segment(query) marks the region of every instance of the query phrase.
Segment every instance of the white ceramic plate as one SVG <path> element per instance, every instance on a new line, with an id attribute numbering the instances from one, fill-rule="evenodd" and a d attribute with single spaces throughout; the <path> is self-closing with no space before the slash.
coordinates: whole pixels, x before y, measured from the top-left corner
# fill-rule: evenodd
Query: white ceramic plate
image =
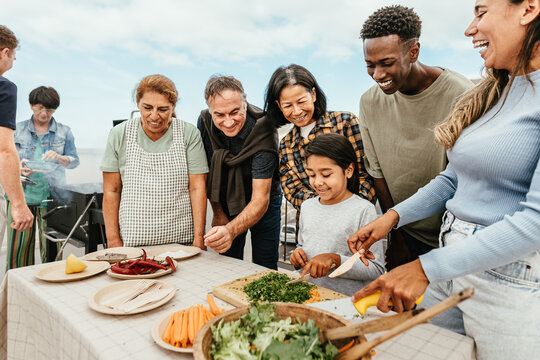
<path id="1" fill-rule="evenodd" d="M 132 291 L 136 287 L 139 280 L 130 280 L 126 281 L 118 282 L 106 286 L 94 292 L 88 300 L 88 304 L 93 310 L 104 314 L 117 315 L 129 315 L 136 314 L 148 311 L 164 305 L 175 296 L 176 291 L 171 292 L 170 294 L 157 301 L 135 309 L 129 312 L 125 312 L 117 309 L 113 309 L 102 304 L 102 302 L 122 294 L 122 293 Z M 154 280 L 161 284 L 161 289 L 176 289 L 173 285 L 161 280 Z"/>
<path id="2" fill-rule="evenodd" d="M 158 258 L 162 254 L 169 252 L 179 252 L 179 255 L 172 257 L 176 260 L 179 260 L 189 258 L 198 254 L 202 251 L 200 248 L 193 246 L 189 246 L 177 244 L 171 244 L 167 245 L 145 249 L 148 257 L 152 258 L 153 257 Z"/>
<path id="3" fill-rule="evenodd" d="M 152 337 L 157 345 L 165 349 L 170 350 L 175 352 L 186 353 L 194 353 L 191 345 L 185 348 L 173 346 L 169 344 L 162 340 L 162 335 L 170 320 L 174 313 L 180 311 L 189 309 L 189 306 L 176 309 L 172 312 L 165 315 L 159 318 L 154 324 L 151 331 Z"/>
<path id="4" fill-rule="evenodd" d="M 114 247 L 116 248 L 104 249 L 100 250 L 87 254 L 82 257 L 83 260 L 96 261 L 107 261 L 110 263 L 115 263 L 118 261 L 127 260 L 136 258 L 141 257 L 143 253 L 142 250 L 143 249 L 131 247 Z M 98 256 L 103 256 L 109 253 L 116 254 L 122 254 L 127 256 L 121 259 L 117 259 L 103 260 L 98 259 Z"/>
<path id="5" fill-rule="evenodd" d="M 50 282 L 66 282 L 84 279 L 98 274 L 110 268 L 110 263 L 103 261 L 88 261 L 80 260 L 88 266 L 83 271 L 78 273 L 66 274 L 65 271 L 66 261 L 56 262 L 42 268 L 34 274 L 36 277 L 42 280 Z"/>
<path id="6" fill-rule="evenodd" d="M 161 269 L 157 271 L 154 273 L 148 274 L 134 275 L 130 275 L 115 273 L 110 268 L 107 272 L 108 275 L 114 278 L 123 279 L 147 279 L 160 277 L 169 274 L 173 272 L 173 268 L 170 268 L 166 270 Z M 178 271 L 178 264 L 174 259 L 173 261 L 174 264 Z"/>

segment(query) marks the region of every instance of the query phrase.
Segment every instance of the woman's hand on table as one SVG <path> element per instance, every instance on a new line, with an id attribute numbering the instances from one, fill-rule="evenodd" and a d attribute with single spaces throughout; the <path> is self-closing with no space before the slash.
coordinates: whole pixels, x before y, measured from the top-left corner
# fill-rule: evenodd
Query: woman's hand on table
<path id="1" fill-rule="evenodd" d="M 200 239 L 194 239 L 193 246 L 200 248 L 202 250 L 206 251 L 207 249 L 207 248 L 204 244 L 204 239 L 202 238 L 198 238 Z"/>
<path id="2" fill-rule="evenodd" d="M 394 210 L 390 210 L 375 220 L 362 227 L 350 237 L 347 241 L 349 248 L 353 254 L 362 249 L 365 250 L 366 257 L 374 259 L 374 257 L 369 250 L 369 249 L 373 244 L 386 236 L 399 221 L 399 215 Z M 363 255 L 360 260 L 368 267 L 369 263 Z"/>
<path id="3" fill-rule="evenodd" d="M 231 247 L 234 237 L 231 233 L 227 226 L 213 226 L 204 237 L 204 244 L 219 253 L 223 253 L 227 251 Z"/>
<path id="4" fill-rule="evenodd" d="M 360 299 L 381 290 L 381 295 L 377 304 L 377 308 L 381 311 L 385 313 L 389 311 L 388 301 L 392 300 L 393 305 L 392 309 L 399 313 L 413 308 L 417 299 L 424 293 L 429 283 L 421 265 L 420 258 L 408 263 L 400 266 L 381 276 L 354 294 L 352 298 L 353 303 Z"/>
<path id="5" fill-rule="evenodd" d="M 109 237 L 108 235 L 107 240 L 107 248 L 120 247 L 124 246 L 123 245 L 123 241 L 119 238 L 121 237 Z"/>
<path id="6" fill-rule="evenodd" d="M 328 272 L 334 264 L 336 268 L 341 265 L 341 258 L 339 255 L 332 253 L 323 253 L 325 254 L 320 254 L 314 257 L 305 265 L 303 270 L 299 277 L 301 277 L 309 273 L 312 278 L 317 278 L 326 276 Z"/>

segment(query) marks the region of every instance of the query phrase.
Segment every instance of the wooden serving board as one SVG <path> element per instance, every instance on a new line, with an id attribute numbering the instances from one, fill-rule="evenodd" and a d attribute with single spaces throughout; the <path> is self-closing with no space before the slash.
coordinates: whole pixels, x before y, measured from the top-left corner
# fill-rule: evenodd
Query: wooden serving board
<path id="1" fill-rule="evenodd" d="M 249 301 L 247 296 L 243 290 L 244 286 L 253 281 L 271 272 L 277 272 L 274 270 L 270 269 L 263 271 L 217 286 L 213 288 L 213 295 L 230 304 L 237 307 L 249 305 Z M 318 286 L 316 288 L 320 295 L 322 301 L 348 298 L 348 296 L 326 288 Z"/>

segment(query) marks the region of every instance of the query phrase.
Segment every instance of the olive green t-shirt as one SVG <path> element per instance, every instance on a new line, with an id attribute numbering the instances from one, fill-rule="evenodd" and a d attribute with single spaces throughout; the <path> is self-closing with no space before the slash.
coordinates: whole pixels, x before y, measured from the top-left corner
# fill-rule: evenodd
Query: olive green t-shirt
<path id="1" fill-rule="evenodd" d="M 375 178 L 385 178 L 394 204 L 398 204 L 412 195 L 446 168 L 447 161 L 444 147 L 435 143 L 433 129 L 449 115 L 459 97 L 474 84 L 462 75 L 444 68 L 439 77 L 424 91 L 415 95 L 405 95 L 399 91 L 387 96 L 376 84 L 362 95 L 360 102 L 359 120 L 365 155 L 364 160 L 368 173 Z M 404 226 L 403 230 L 419 241 L 437 247 L 441 221 L 441 213 L 429 218 Z"/>
<path id="2" fill-rule="evenodd" d="M 126 139 L 125 130 L 127 121 L 115 126 L 111 131 L 110 131 L 105 152 L 102 159 L 100 170 L 104 172 L 119 172 L 123 180 L 126 160 Z M 186 158 L 188 170 L 188 174 L 203 174 L 209 171 L 203 144 L 199 131 L 194 125 L 184 122 L 184 144 L 186 151 Z M 160 153 L 168 151 L 173 142 L 173 132 L 171 126 L 158 141 L 153 141 L 144 133 L 139 120 L 137 134 L 137 143 L 146 151 L 150 153 Z"/>

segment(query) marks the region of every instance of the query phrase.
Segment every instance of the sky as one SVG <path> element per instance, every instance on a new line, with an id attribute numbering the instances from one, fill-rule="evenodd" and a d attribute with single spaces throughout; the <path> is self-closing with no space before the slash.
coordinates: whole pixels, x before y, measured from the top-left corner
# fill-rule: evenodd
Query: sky
<path id="1" fill-rule="evenodd" d="M 13 68 L 3 75 L 18 85 L 17 121 L 29 119 L 31 115 L 28 99 L 30 90 L 42 85 L 54 87 L 60 93 L 61 103 L 53 117 L 71 127 L 78 147 L 103 149 L 113 120 L 128 118 L 136 106 L 132 93 L 139 80 L 149 74 L 163 74 L 175 82 L 179 95 L 176 113 L 180 119 L 195 124 L 200 111 L 206 107 L 203 96 L 206 81 L 214 74 L 232 75 L 243 83 L 249 103 L 263 107 L 266 84 L 276 68 L 294 63 L 304 66 L 313 73 L 327 97 L 329 110 L 349 111 L 357 114 L 359 98 L 375 82 L 367 75 L 359 33 L 363 23 L 371 13 L 383 6 L 399 4 L 414 8 L 422 20 L 421 50 L 419 60 L 425 64 L 446 67 L 472 78 L 479 78 L 483 62 L 471 41 L 462 34 L 473 17 L 474 0 L 438 1 L 434 0 L 387 1 L 367 0 L 196 0 L 82 0 L 0 0 L 0 23 L 14 31 L 20 42 Z"/>

